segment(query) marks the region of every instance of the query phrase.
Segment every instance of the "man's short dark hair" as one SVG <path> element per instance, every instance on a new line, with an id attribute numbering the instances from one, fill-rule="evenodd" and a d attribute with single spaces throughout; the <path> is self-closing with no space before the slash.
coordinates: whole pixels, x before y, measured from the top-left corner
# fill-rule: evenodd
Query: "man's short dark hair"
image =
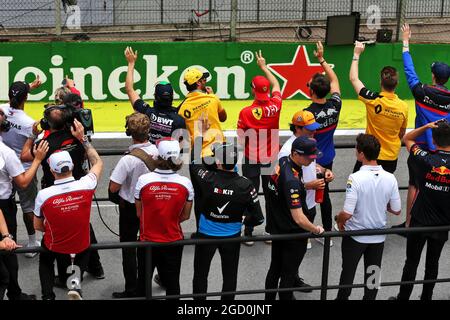
<path id="1" fill-rule="evenodd" d="M 440 78 L 435 75 L 433 76 L 435 76 L 435 80 L 436 84 L 440 85 L 444 85 L 448 82 L 449 78 Z"/>
<path id="2" fill-rule="evenodd" d="M 433 129 L 432 130 L 432 136 L 434 140 L 434 141 L 438 147 L 443 147 L 445 148 L 450 146 L 450 123 L 446 120 L 442 120 L 437 123 L 438 127 Z"/>
<path id="3" fill-rule="evenodd" d="M 310 88 L 319 99 L 321 99 L 327 96 L 331 89 L 331 86 L 330 81 L 325 75 L 318 73 L 313 76 L 310 84 L 309 85 Z"/>
<path id="4" fill-rule="evenodd" d="M 372 161 L 377 159 L 379 155 L 381 146 L 380 143 L 376 137 L 372 135 L 368 134 L 362 134 L 362 133 L 357 136 L 356 140 L 357 144 L 356 143 L 356 148 L 358 152 L 362 152 L 367 160 Z"/>
<path id="5" fill-rule="evenodd" d="M 194 83 L 190 85 L 191 84 L 189 84 L 185 81 L 184 83 L 186 87 L 186 89 L 190 92 L 197 89 L 198 87 L 198 86 L 197 82 Z"/>
<path id="6" fill-rule="evenodd" d="M 393 91 L 394 91 L 398 84 L 398 74 L 397 69 L 391 66 L 385 66 L 381 71 L 380 75 L 381 83 L 382 87 L 387 90 L 392 92 Z"/>

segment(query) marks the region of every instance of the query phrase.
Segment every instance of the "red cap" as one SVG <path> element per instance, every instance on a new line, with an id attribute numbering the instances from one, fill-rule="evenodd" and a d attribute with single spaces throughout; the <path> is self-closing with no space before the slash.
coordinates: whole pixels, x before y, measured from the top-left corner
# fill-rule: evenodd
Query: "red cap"
<path id="1" fill-rule="evenodd" d="M 255 76 L 252 81 L 251 85 L 254 90 L 256 100 L 262 101 L 266 101 L 270 100 L 269 94 L 270 92 L 270 83 L 268 79 L 263 76 Z"/>

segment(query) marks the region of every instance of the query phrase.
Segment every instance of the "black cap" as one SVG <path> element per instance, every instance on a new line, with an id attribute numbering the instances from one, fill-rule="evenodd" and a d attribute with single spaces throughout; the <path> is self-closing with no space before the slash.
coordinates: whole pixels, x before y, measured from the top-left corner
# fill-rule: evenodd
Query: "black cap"
<path id="1" fill-rule="evenodd" d="M 304 136 L 303 136 L 296 138 L 293 142 L 292 147 L 292 151 L 295 151 L 301 155 L 306 156 L 308 156 L 310 159 L 314 159 L 319 158 L 322 156 L 322 152 L 317 149 L 317 143 L 315 139 Z"/>
<path id="2" fill-rule="evenodd" d="M 8 95 L 11 103 L 11 107 L 16 108 L 25 101 L 26 97 L 30 90 L 30 87 L 28 83 L 21 81 L 17 81 L 12 84 L 9 89 Z"/>
<path id="3" fill-rule="evenodd" d="M 156 97 L 163 100 L 168 100 L 172 101 L 173 99 L 173 89 L 171 84 L 167 82 L 161 82 L 155 85 L 155 97 Z"/>
<path id="4" fill-rule="evenodd" d="M 448 79 L 450 76 L 450 68 L 446 63 L 440 62 L 434 62 L 433 64 L 432 62 L 431 69 L 432 72 L 437 78 L 442 79 Z"/>
<path id="5" fill-rule="evenodd" d="M 222 144 L 216 144 L 213 149 L 214 157 L 217 161 L 218 160 L 220 164 L 231 165 L 233 166 L 237 164 L 238 160 L 238 149 L 236 145 L 232 143 L 223 142 Z"/>

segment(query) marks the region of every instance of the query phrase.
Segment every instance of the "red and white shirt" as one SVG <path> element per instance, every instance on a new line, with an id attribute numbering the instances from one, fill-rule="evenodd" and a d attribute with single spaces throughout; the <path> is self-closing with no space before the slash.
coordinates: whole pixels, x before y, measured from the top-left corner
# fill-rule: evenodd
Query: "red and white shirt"
<path id="1" fill-rule="evenodd" d="M 244 138 L 245 149 L 244 153 L 246 158 L 259 163 L 270 163 L 275 160 L 279 150 L 279 122 L 282 105 L 281 92 L 272 92 L 272 96 L 269 101 L 259 101 L 255 100 L 252 105 L 242 109 L 240 113 L 237 125 L 239 137 L 242 139 Z M 254 129 L 253 133 L 250 129 Z"/>
<path id="2" fill-rule="evenodd" d="M 191 181 L 187 178 L 180 175 L 171 170 L 165 170 L 155 169 L 155 171 L 141 176 L 138 180 L 135 191 L 135 199 L 142 201 L 142 210 L 140 220 L 140 241 L 163 242 L 171 242 L 183 239 L 183 234 L 180 223 L 180 216 L 187 201 L 192 201 L 194 197 L 194 190 Z"/>
<path id="3" fill-rule="evenodd" d="M 64 254 L 76 254 L 82 252 L 88 248 L 90 244 L 90 217 L 92 200 L 97 184 L 97 178 L 95 174 L 90 173 L 78 180 L 76 180 L 72 177 L 64 179 L 55 180 L 55 184 L 51 187 L 40 190 L 36 198 L 34 213 L 38 218 L 45 219 L 44 223 L 45 231 L 43 240 L 46 247 L 51 251 Z"/>

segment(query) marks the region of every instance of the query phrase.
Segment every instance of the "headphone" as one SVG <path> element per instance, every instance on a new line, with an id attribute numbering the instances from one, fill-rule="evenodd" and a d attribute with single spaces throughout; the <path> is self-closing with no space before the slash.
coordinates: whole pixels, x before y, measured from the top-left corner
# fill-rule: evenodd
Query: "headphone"
<path id="1" fill-rule="evenodd" d="M 53 124 L 50 115 L 51 111 L 58 109 L 62 111 L 62 120 L 65 124 L 73 122 L 71 121 L 74 117 L 72 108 L 65 105 L 56 105 L 58 106 L 53 106 L 47 107 L 44 111 L 43 116 L 44 116 L 40 121 L 40 125 L 43 130 L 50 130 L 53 126 Z"/>
<path id="2" fill-rule="evenodd" d="M 132 134 L 129 128 L 128 127 L 129 116 L 126 116 L 125 130 L 126 136 L 131 136 Z"/>

